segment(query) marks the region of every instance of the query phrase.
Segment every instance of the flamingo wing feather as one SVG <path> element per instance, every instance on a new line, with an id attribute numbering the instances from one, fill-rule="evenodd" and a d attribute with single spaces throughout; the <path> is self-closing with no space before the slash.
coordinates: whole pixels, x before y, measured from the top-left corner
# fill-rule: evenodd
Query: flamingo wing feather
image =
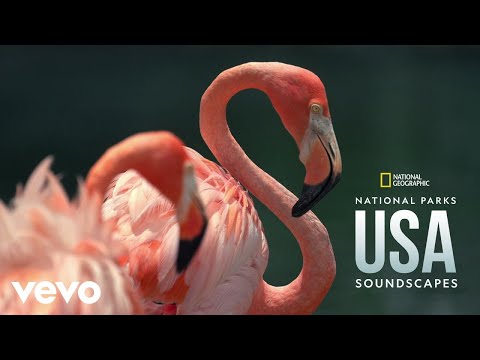
<path id="1" fill-rule="evenodd" d="M 179 307 L 179 313 L 198 314 L 239 314 L 246 313 L 253 297 L 254 292 L 262 278 L 268 259 L 268 248 L 259 218 L 253 206 L 253 202 L 242 186 L 226 171 L 214 163 L 205 159 L 195 151 L 188 148 L 189 155 L 193 161 L 197 174 L 197 178 L 200 196 L 206 207 L 206 211 L 209 222 L 206 235 L 198 254 L 186 273 L 186 281 L 190 288 L 184 303 Z"/>

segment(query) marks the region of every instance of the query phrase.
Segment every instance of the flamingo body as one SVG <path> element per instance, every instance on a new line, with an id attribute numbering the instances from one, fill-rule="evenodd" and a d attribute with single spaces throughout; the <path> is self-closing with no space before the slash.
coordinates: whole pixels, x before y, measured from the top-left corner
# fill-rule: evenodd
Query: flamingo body
<path id="1" fill-rule="evenodd" d="M 177 310 L 177 314 L 243 314 L 247 312 L 266 267 L 268 260 L 268 246 L 264 235 L 263 228 L 250 196 L 240 183 L 225 170 L 213 162 L 206 159 L 193 149 L 185 147 L 194 168 L 200 198 L 204 206 L 209 223 L 201 247 L 183 277 L 188 290 L 182 303 Z M 168 199 L 157 191 L 135 171 L 130 170 L 117 177 L 107 193 L 107 199 L 103 206 L 103 219 L 116 221 L 117 227 L 114 238 L 129 247 L 131 263 L 146 263 L 157 268 L 159 289 L 161 293 L 168 292 L 181 276 L 170 270 L 176 249 L 172 245 L 178 237 L 178 223 L 174 216 L 174 206 Z M 147 313 L 164 313 L 167 308 L 172 309 L 168 304 L 162 305 L 148 304 Z M 155 240 L 159 245 L 153 252 L 150 247 L 148 254 L 137 250 Z M 168 303 L 169 298 L 158 299 Z"/>

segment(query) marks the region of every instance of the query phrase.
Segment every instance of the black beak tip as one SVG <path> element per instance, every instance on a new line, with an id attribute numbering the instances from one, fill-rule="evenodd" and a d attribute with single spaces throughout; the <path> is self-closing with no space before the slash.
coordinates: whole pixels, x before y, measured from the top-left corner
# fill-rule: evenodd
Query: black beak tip
<path id="1" fill-rule="evenodd" d="M 320 183 L 322 184 L 312 185 L 304 184 L 302 190 L 301 194 L 298 200 L 292 208 L 292 216 L 297 218 L 302 216 L 312 209 L 313 206 L 319 201 L 323 191 L 324 187 L 324 183 Z"/>
<path id="2" fill-rule="evenodd" d="M 180 239 L 179 244 L 178 255 L 176 263 L 176 267 L 177 273 L 183 272 L 188 266 L 197 252 L 200 246 L 205 235 L 208 223 L 207 219 L 204 218 L 203 226 L 200 232 L 194 239 L 188 240 L 184 239 Z"/>
<path id="3" fill-rule="evenodd" d="M 309 209 L 301 204 L 299 200 L 292 208 L 292 217 L 298 218 L 299 217 L 303 216 Z"/>
<path id="4" fill-rule="evenodd" d="M 186 256 L 179 256 L 177 259 L 176 266 L 176 270 L 179 274 L 183 272 L 186 268 L 190 262 L 193 257 L 193 255 L 191 253 Z M 180 245 L 181 253 L 185 255 L 185 247 L 186 249 L 185 243 L 181 239 Z"/>

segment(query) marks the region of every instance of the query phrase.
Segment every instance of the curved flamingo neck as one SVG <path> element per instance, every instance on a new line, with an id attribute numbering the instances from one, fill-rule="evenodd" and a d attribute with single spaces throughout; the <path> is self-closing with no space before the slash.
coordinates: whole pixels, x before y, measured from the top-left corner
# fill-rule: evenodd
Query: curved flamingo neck
<path id="1" fill-rule="evenodd" d="M 86 188 L 93 193 L 101 194 L 102 201 L 109 185 L 115 176 L 130 169 L 135 170 L 166 196 L 173 204 L 179 204 L 182 188 L 182 173 L 186 155 L 183 148 L 183 143 L 174 135 L 166 131 L 155 131 L 135 134 L 109 148 L 91 168 L 86 179 Z"/>
<path id="2" fill-rule="evenodd" d="M 287 189 L 255 164 L 245 153 L 230 132 L 226 117 L 226 107 L 230 99 L 240 91 L 253 88 L 263 91 L 271 98 L 269 82 L 279 70 L 279 63 L 248 63 L 225 71 L 217 77 L 203 95 L 200 108 L 200 128 L 202 136 L 217 160 L 255 196 L 271 210 L 287 227 L 298 241 L 303 257 L 303 267 L 297 278 L 286 286 L 274 287 L 263 281 L 256 292 L 249 312 L 253 314 L 309 314 L 315 311 L 327 293 L 335 276 L 335 260 L 327 231 L 321 222 L 311 211 L 299 218 L 292 218 L 290 209 L 298 199 Z"/>

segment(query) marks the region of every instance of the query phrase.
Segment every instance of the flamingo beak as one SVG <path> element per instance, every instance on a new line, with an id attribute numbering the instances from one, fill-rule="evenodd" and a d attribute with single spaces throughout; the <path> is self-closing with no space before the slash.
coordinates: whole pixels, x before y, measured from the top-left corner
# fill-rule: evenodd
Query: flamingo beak
<path id="1" fill-rule="evenodd" d="M 205 235 L 207 224 L 207 219 L 200 199 L 198 195 L 193 166 L 189 163 L 187 163 L 184 170 L 183 191 L 181 199 L 177 209 L 177 217 L 180 227 L 180 237 L 177 261 L 176 266 L 177 272 L 180 273 L 186 269 L 196 253 Z"/>
<path id="2" fill-rule="evenodd" d="M 292 217 L 299 217 L 303 215 L 307 212 L 331 191 L 340 180 L 342 172 L 342 164 L 341 157 L 338 145 L 330 118 L 321 118 L 315 125 L 313 132 L 315 144 L 314 149 L 311 154 L 311 158 L 307 164 L 307 179 L 310 171 L 316 175 L 309 178 L 315 181 L 305 182 L 299 199 L 292 209 Z M 329 159 L 325 167 L 326 171 L 319 171 L 318 167 L 322 166 L 325 155 Z"/>

